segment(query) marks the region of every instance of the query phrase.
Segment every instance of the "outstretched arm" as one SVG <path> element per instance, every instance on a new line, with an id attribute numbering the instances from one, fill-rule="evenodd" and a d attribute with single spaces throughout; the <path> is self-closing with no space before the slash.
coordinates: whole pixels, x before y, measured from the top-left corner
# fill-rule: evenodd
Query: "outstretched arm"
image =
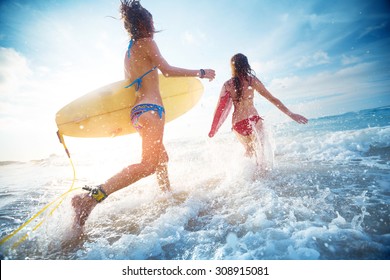
<path id="1" fill-rule="evenodd" d="M 205 69 L 193 70 L 176 67 L 169 64 L 164 58 L 161 54 L 155 41 L 151 39 L 147 44 L 149 55 L 154 65 L 161 71 L 164 76 L 169 77 L 179 77 L 177 76 L 192 77 L 206 78 L 212 81 L 215 77 L 215 71 L 212 69 Z"/>
<path id="2" fill-rule="evenodd" d="M 280 100 L 272 95 L 265 87 L 261 82 L 261 81 L 256 78 L 254 79 L 255 81 L 254 86 L 256 90 L 257 91 L 264 97 L 268 100 L 284 113 L 290 117 L 292 119 L 298 123 L 302 124 L 306 124 L 308 121 L 304 116 L 291 112 Z"/>

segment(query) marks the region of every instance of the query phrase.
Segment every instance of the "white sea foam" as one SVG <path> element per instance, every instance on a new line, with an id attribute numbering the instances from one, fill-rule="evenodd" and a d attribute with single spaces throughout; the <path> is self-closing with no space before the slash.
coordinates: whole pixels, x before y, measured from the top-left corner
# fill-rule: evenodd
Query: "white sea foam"
<path id="1" fill-rule="evenodd" d="M 86 234 L 79 247 L 66 251 L 62 246 L 73 217 L 69 194 L 62 204 L 37 230 L 33 231 L 34 222 L 24 228 L 17 238 L 29 231 L 28 238 L 15 250 L 11 249 L 15 238 L 1 246 L 2 258 L 7 259 L 252 259 L 388 259 L 390 254 L 389 215 L 389 158 L 386 152 L 389 148 L 389 126 L 367 127 L 340 130 L 324 127 L 328 119 L 316 121 L 324 124 L 296 128 L 290 124 L 274 127 L 275 163 L 272 171 L 258 175 L 256 161 L 243 157 L 244 150 L 232 133 L 223 133 L 212 139 L 205 138 L 169 140 L 166 145 L 170 158 L 169 170 L 173 193 L 165 196 L 159 192 L 154 175 L 146 178 L 112 195 L 93 211 L 86 225 Z M 0 166 L 1 200 L 0 209 L 3 238 L 47 203 L 69 188 L 72 182 L 72 170 L 66 156 L 52 156 L 45 160 L 23 163 L 11 163 Z M 127 146 L 112 145 L 99 154 L 94 151 L 74 151 L 73 156 L 77 173 L 76 185 L 99 183 L 130 163 L 139 160 L 139 154 L 129 153 L 129 157 L 123 157 L 124 151 L 131 151 Z"/>
<path id="2" fill-rule="evenodd" d="M 353 160 L 365 160 L 367 165 L 372 160 L 380 159 L 381 153 L 371 153 L 373 157 L 367 157 L 371 151 L 389 149 L 390 145 L 390 127 L 376 127 L 374 128 L 367 128 L 358 130 L 344 131 L 338 131 L 312 132 L 311 134 L 299 135 L 293 138 L 289 137 L 282 137 L 276 141 L 277 145 L 276 150 L 279 155 L 283 155 L 291 157 L 296 157 L 313 161 L 336 161 L 340 163 L 347 163 Z M 382 167 L 390 167 L 387 164 Z"/>

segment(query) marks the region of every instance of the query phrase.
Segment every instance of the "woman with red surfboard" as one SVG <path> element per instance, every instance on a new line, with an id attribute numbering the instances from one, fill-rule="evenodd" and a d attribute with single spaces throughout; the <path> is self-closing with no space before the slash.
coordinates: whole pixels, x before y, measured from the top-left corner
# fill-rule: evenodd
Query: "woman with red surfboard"
<path id="1" fill-rule="evenodd" d="M 232 128 L 238 139 L 244 146 L 247 156 L 251 157 L 256 155 L 256 145 L 258 141 L 262 142 L 264 137 L 263 119 L 259 115 L 253 103 L 253 100 L 255 91 L 264 97 L 292 119 L 298 123 L 305 124 L 309 121 L 304 117 L 298 114 L 292 113 L 280 100 L 276 98 L 270 93 L 256 76 L 251 68 L 246 56 L 240 53 L 238 53 L 231 58 L 232 78 L 225 82 L 222 88 L 216 110 L 214 116 L 211 129 L 209 133 L 209 137 L 213 137 L 226 119 L 229 114 L 230 110 L 233 104 L 234 110 L 232 117 Z M 262 159 L 257 159 L 257 163 L 261 165 Z"/>

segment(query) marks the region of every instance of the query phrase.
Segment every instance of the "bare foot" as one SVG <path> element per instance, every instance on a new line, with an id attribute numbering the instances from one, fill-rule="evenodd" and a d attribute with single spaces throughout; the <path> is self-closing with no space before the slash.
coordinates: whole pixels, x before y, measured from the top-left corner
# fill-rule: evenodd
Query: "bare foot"
<path id="1" fill-rule="evenodd" d="M 93 209 L 97 204 L 97 201 L 92 197 L 88 194 L 84 194 L 76 195 L 76 196 L 72 198 L 72 206 L 74 207 L 75 211 L 75 216 L 73 225 L 73 229 L 78 231 L 82 231 L 80 232 L 81 234 L 86 221 Z"/>
<path id="2" fill-rule="evenodd" d="M 71 202 L 73 207 L 75 211 L 75 214 L 71 231 L 69 231 L 65 234 L 63 239 L 61 243 L 62 249 L 65 251 L 70 251 L 80 246 L 85 238 L 84 233 L 84 226 L 89 216 L 93 209 L 97 205 L 97 201 L 87 193 L 83 193 L 85 194 L 80 194 L 73 197 Z"/>
<path id="3" fill-rule="evenodd" d="M 61 241 L 61 248 L 63 252 L 71 252 L 80 247 L 85 240 L 85 237 L 83 229 L 77 226 L 76 228 L 74 227 L 73 226 L 72 231 L 70 231 L 65 234 L 64 235 L 62 240 Z"/>

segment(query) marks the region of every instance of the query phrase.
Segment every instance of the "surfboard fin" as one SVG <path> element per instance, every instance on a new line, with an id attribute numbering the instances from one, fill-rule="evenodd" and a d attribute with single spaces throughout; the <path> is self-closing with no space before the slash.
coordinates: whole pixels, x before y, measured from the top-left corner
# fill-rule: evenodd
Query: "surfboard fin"
<path id="1" fill-rule="evenodd" d="M 70 155 L 69 151 L 65 143 L 64 138 L 62 133 L 60 133 L 59 129 L 57 132 L 57 135 L 61 144 L 62 144 L 65 150 L 68 157 L 71 158 Z"/>

